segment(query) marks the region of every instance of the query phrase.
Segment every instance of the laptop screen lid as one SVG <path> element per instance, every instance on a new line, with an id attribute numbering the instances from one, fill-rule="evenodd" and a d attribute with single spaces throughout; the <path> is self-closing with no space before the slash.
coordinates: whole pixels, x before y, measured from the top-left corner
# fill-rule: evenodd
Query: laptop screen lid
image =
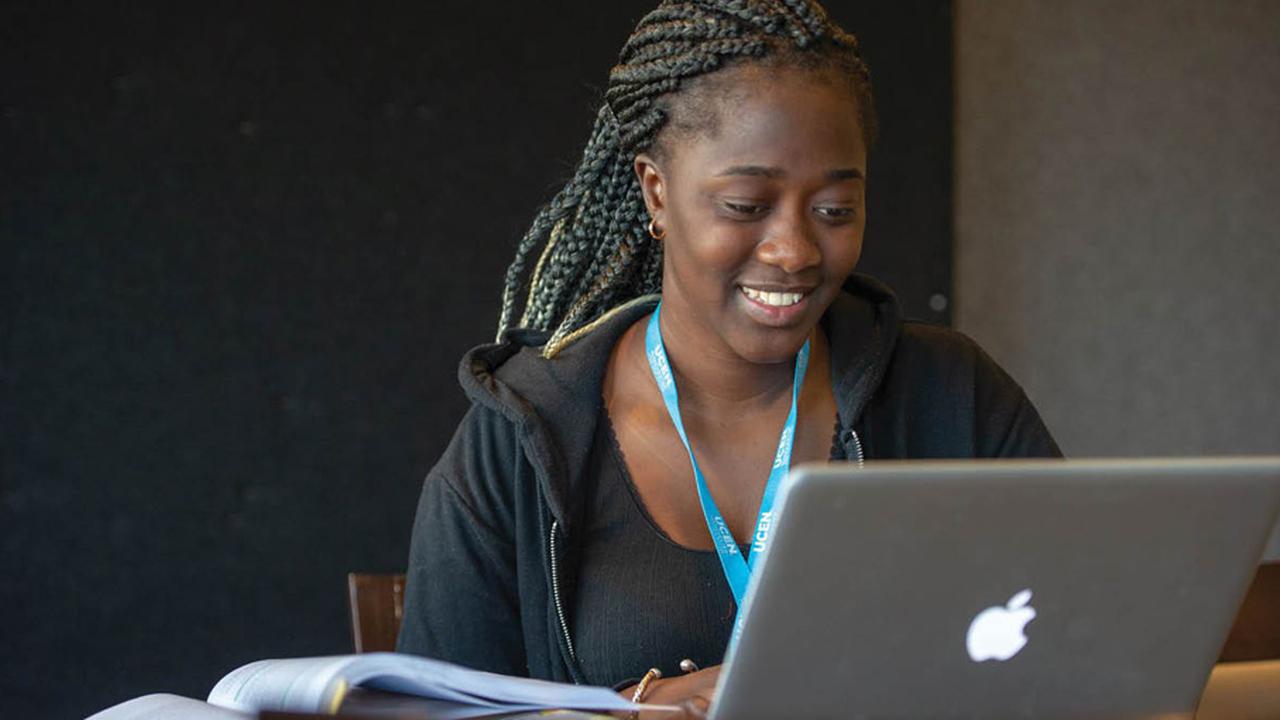
<path id="1" fill-rule="evenodd" d="M 789 717 L 1190 717 L 1280 510 L 1280 457 L 1241 459 L 906 461 L 796 468 L 781 491 L 776 529 L 748 591 L 739 634 L 730 645 L 712 711 L 713 720 Z"/>

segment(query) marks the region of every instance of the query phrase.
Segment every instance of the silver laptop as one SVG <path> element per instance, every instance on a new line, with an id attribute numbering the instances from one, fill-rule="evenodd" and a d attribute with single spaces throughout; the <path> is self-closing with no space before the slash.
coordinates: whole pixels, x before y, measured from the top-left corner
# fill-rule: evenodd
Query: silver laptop
<path id="1" fill-rule="evenodd" d="M 793 472 L 783 489 L 773 538 L 749 587 L 739 633 L 730 644 L 712 712 L 712 720 L 781 718 L 1190 718 L 1280 511 L 1280 457 L 1243 459 L 897 462 L 802 467 Z"/>

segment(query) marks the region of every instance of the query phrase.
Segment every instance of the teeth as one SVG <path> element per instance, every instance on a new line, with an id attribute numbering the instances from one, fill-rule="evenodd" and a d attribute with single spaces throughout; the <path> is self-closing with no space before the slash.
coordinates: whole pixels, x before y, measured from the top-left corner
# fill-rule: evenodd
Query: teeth
<path id="1" fill-rule="evenodd" d="M 783 307 L 793 305 L 799 302 L 805 295 L 801 293 L 790 293 L 766 292 L 744 286 L 740 288 L 744 294 L 749 298 L 767 305 L 778 307 Z"/>

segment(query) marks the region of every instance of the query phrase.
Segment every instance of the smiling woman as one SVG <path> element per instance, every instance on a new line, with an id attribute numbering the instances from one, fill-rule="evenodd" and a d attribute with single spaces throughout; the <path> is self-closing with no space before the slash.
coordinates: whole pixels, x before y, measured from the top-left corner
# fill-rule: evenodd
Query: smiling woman
<path id="1" fill-rule="evenodd" d="M 653 702 L 682 703 L 691 716 L 707 709 L 749 573 L 748 559 L 768 541 L 773 494 L 790 466 L 801 462 L 920 457 L 1053 456 L 1059 450 L 1020 388 L 968 338 L 946 329 L 903 320 L 891 290 L 871 278 L 852 274 L 863 248 L 868 155 L 877 128 L 869 77 L 853 36 L 834 25 L 813 1 L 665 2 L 641 21 L 623 49 L 576 174 L 534 220 L 508 272 L 498 339 L 467 354 L 459 377 L 474 405 L 424 486 L 415 527 L 400 648 L 498 672 L 617 686 Z"/>

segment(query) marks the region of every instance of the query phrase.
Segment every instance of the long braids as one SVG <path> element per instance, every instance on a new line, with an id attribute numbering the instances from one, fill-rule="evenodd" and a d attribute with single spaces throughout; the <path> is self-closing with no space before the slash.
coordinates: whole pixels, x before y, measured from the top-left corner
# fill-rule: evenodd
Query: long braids
<path id="1" fill-rule="evenodd" d="M 590 330 L 613 308 L 661 289 L 663 247 L 646 232 L 649 219 L 632 162 L 639 152 L 662 150 L 654 145 L 674 114 L 683 115 L 675 106 L 691 82 L 741 60 L 788 62 L 809 66 L 835 65 L 849 76 L 858 95 L 864 134 L 869 145 L 876 131 L 868 71 L 858 55 L 856 39 L 829 21 L 824 10 L 813 0 L 666 0 L 641 20 L 620 53 L 619 62 L 611 71 L 604 101 L 573 177 L 538 214 L 521 240 L 505 278 L 498 336 L 514 325 L 551 332 L 542 354 L 550 358 L 575 338 Z M 527 283 L 528 291 L 520 321 L 513 324 L 518 298 Z M 695 130 L 705 117 L 689 123 Z"/>

